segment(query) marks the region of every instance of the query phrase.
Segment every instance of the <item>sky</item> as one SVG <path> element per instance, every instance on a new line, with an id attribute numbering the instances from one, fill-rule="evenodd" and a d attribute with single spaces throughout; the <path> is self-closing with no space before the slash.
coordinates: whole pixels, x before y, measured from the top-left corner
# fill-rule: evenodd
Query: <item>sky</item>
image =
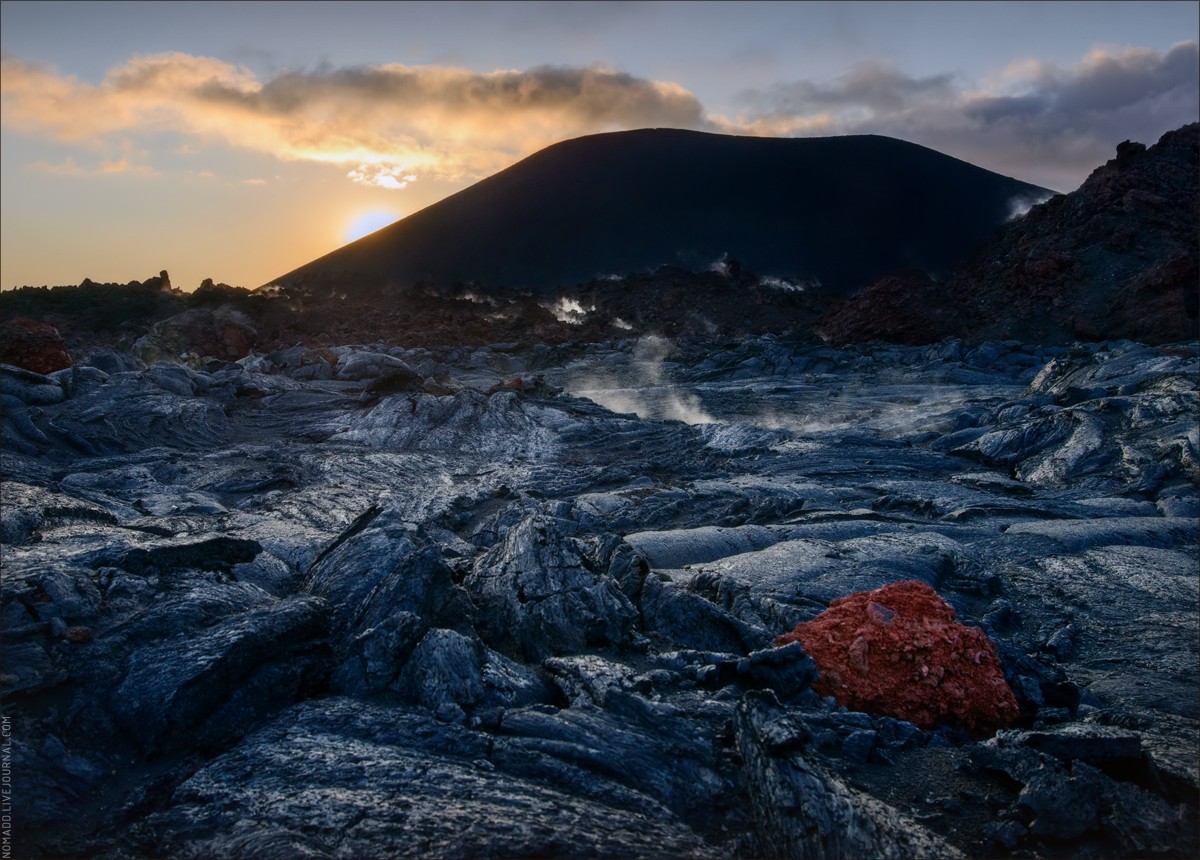
<path id="1" fill-rule="evenodd" d="M 204 279 L 255 288 L 370 231 L 411 214 L 553 143 L 587 134 L 648 127 L 676 127 L 730 134 L 803 136 L 879 133 L 921 144 L 1000 173 L 1065 192 L 1074 189 L 1126 139 L 1152 144 L 1164 132 L 1200 118 L 1200 4 L 1193 2 L 397 2 L 1 2 L 0 15 L 0 287 L 143 279 L 166 268 L 175 286 L 190 291 Z"/>

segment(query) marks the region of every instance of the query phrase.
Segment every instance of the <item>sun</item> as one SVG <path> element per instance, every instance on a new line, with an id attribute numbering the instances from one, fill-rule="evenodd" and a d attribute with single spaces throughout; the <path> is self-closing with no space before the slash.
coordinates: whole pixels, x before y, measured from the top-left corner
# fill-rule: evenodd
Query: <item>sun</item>
<path id="1" fill-rule="evenodd" d="M 400 219 L 400 215 L 391 209 L 373 209 L 357 214 L 347 226 L 343 234 L 344 241 L 348 243 L 363 237 L 395 222 Z"/>

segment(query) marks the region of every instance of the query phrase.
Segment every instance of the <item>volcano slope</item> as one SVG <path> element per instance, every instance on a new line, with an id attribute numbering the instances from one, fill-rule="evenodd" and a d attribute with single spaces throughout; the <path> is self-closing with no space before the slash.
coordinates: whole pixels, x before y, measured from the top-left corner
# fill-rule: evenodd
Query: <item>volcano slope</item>
<path id="1" fill-rule="evenodd" d="M 647 129 L 588 136 L 553 145 L 445 200 L 273 280 L 292 295 L 318 296 L 377 287 L 399 294 L 420 282 L 441 286 L 479 281 L 489 292 L 504 288 L 540 291 L 577 286 L 607 275 L 651 271 L 668 264 L 699 272 L 729 256 L 760 275 L 816 281 L 835 293 L 850 291 L 885 273 L 916 267 L 935 275 L 945 273 L 975 250 L 1011 215 L 1014 206 L 1047 198 L 1051 192 L 910 143 L 886 137 L 776 138 L 740 137 L 671 129 Z"/>
<path id="2" fill-rule="evenodd" d="M 1006 341 L 976 346 L 812 348 L 767 336 L 736 342 L 625 341 L 587 346 L 418 349 L 374 344 L 312 354 L 299 347 L 197 370 L 100 353 L 51 378 L 5 368 L 3 427 L 3 680 L 14 789 L 14 843 L 24 857 L 1061 857 L 1194 856 L 1197 846 L 1197 344 L 1153 348 L 1125 342 L 1037 348 Z M 844 709 L 810 689 L 817 672 L 799 644 L 773 649 L 772 640 L 842 596 L 906 579 L 925 583 L 992 640 L 1021 716 L 990 739 Z"/>

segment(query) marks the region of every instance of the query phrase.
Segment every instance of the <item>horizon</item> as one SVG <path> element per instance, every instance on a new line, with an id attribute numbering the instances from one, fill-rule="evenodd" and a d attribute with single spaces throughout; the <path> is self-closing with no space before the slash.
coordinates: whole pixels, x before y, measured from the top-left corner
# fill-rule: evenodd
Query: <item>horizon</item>
<path id="1" fill-rule="evenodd" d="M 908 141 L 1022 181 L 1069 193 L 1126 138 L 1151 145 L 1165 132 L 1200 118 L 1199 5 L 1192 3 L 767 3 L 369 4 L 308 3 L 282 10 L 272 3 L 3 3 L 1 288 L 142 280 L 166 269 L 175 287 L 191 292 L 206 278 L 251 289 L 436 203 L 552 144 L 592 134 L 654 127 L 749 136 L 822 137 L 874 134 Z"/>

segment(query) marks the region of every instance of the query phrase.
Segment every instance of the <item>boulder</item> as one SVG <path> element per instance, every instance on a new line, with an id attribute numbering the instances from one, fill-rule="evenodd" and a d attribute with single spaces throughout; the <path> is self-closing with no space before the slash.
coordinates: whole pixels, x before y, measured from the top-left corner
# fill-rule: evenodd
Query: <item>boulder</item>
<path id="1" fill-rule="evenodd" d="M 66 392 L 53 378 L 9 364 L 0 364 L 0 393 L 28 405 L 44 405 L 62 402 L 66 397 Z"/>
<path id="2" fill-rule="evenodd" d="M 72 363 L 61 335 L 53 326 L 23 317 L 15 317 L 0 324 L 0 362 L 45 375 L 70 367 Z"/>
<path id="3" fill-rule="evenodd" d="M 533 661 L 556 655 L 576 654 L 593 647 L 628 644 L 638 612 L 611 577 L 592 571 L 578 542 L 558 531 L 552 518 L 535 515 L 510 530 L 503 541 L 484 554 L 464 583 L 480 610 L 478 628 L 486 644 L 515 658 Z"/>
<path id="4" fill-rule="evenodd" d="M 381 393 L 420 389 L 422 378 L 402 359 L 384 353 L 348 348 L 343 350 L 334 368 L 335 378 L 342 380 L 379 380 Z"/>
<path id="5" fill-rule="evenodd" d="M 257 332 L 248 317 L 240 311 L 227 307 L 219 307 L 215 311 L 201 308 L 191 309 L 156 323 L 146 335 L 138 339 L 132 348 L 135 356 L 149 366 L 161 361 L 187 362 L 199 367 L 201 358 L 209 357 L 230 360 L 237 360 L 249 354 L 257 339 Z"/>
<path id="6" fill-rule="evenodd" d="M 429 631 L 417 645 L 396 681 L 396 687 L 405 699 L 433 711 L 443 721 L 460 723 L 465 721 L 466 709 L 522 706 L 548 701 L 551 697 L 549 688 L 531 669 L 514 662 L 487 648 L 479 641 L 451 630 L 435 628 Z"/>
<path id="7" fill-rule="evenodd" d="M 323 601 L 307 596 L 296 596 L 221 619 L 203 630 L 190 630 L 158 641 L 132 653 L 123 681 L 111 692 L 109 705 L 117 724 L 145 754 L 182 746 L 210 743 L 225 745 L 280 705 L 301 696 L 324 671 L 320 644 L 327 630 L 327 607 Z"/>
<path id="8" fill-rule="evenodd" d="M 896 717 L 927 729 L 942 725 L 958 726 L 977 736 L 986 736 L 1010 724 L 1020 713 L 992 645 L 982 630 L 958 624 L 954 610 L 927 584 L 907 579 L 869 592 L 859 592 L 834 600 L 826 611 L 775 640 L 777 645 L 798 641 L 815 661 L 821 675 L 814 687 L 819 694 L 832 696 L 846 708 Z"/>
<path id="9" fill-rule="evenodd" d="M 737 707 L 733 725 L 735 742 L 743 764 L 747 798 L 755 826 L 748 840 L 753 842 L 752 856 L 779 858 L 825 858 L 850 857 L 904 858 L 917 857 L 960 858 L 964 856 L 957 848 L 913 818 L 848 784 L 812 754 L 811 731 L 791 714 L 768 692 L 749 693 Z"/>
<path id="10" fill-rule="evenodd" d="M 372 507 L 361 515 L 316 558 L 304 577 L 302 590 L 328 600 L 334 641 L 356 659 L 374 660 L 364 655 L 379 648 L 371 640 L 382 636 L 392 650 L 409 651 L 431 626 L 469 630 L 471 610 L 467 595 L 454 581 L 454 573 L 445 563 L 438 548 L 404 522 L 402 511 Z M 407 653 L 396 653 L 391 656 L 402 662 Z"/>
<path id="11" fill-rule="evenodd" d="M 1100 834 L 1116 856 L 1195 856 L 1197 830 L 1193 811 L 1174 805 L 1159 794 L 1144 787 L 1155 783 L 1152 766 L 1148 769 L 1136 736 L 1100 726 L 1078 726 L 1061 733 L 1007 731 L 973 747 L 968 756 L 968 765 L 980 771 L 1003 775 L 1021 788 L 1012 807 L 1000 813 L 999 818 L 1022 824 L 1010 833 L 1017 843 L 1064 844 Z"/>
<path id="12" fill-rule="evenodd" d="M 741 653 L 757 648 L 769 646 L 770 633 L 737 618 L 722 607 L 661 574 L 653 574 L 646 578 L 642 588 L 640 600 L 644 630 L 683 648 Z"/>
<path id="13" fill-rule="evenodd" d="M 99 347 L 88 352 L 79 363 L 81 365 L 96 368 L 111 376 L 116 373 L 125 372 L 141 371 L 146 369 L 145 363 L 128 353 L 119 352 L 111 347 Z"/>

